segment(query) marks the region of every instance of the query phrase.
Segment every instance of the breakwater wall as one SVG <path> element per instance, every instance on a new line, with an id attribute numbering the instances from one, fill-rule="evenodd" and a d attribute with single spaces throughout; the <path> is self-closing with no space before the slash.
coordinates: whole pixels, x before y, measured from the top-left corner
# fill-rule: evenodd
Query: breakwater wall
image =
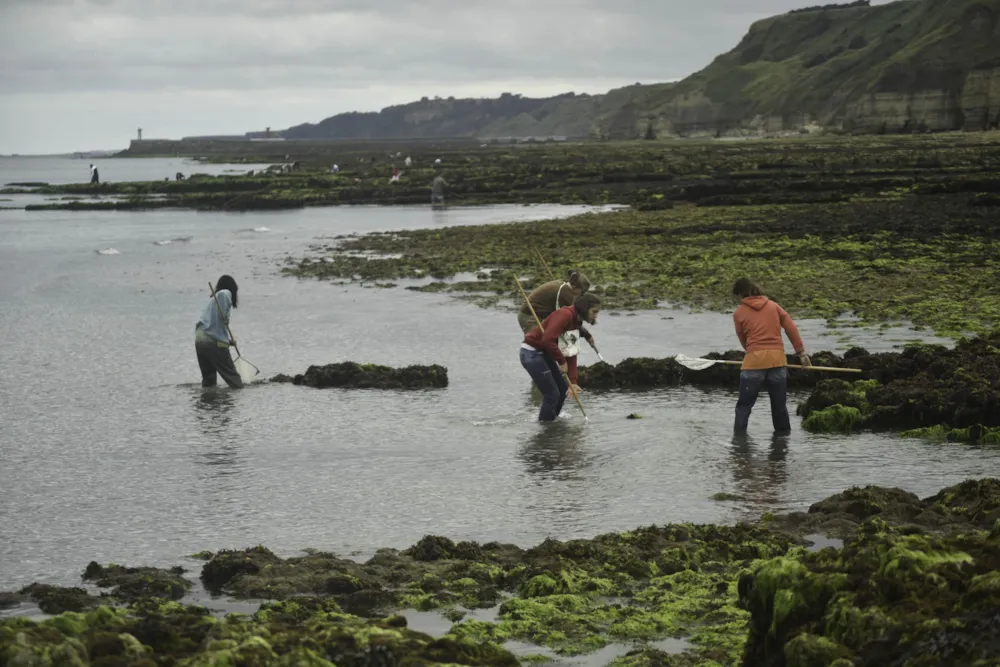
<path id="1" fill-rule="evenodd" d="M 342 153 L 401 151 L 413 151 L 460 148 L 480 145 L 480 140 L 472 138 L 419 139 L 300 139 L 296 140 L 272 139 L 204 139 L 192 138 L 176 140 L 154 139 L 132 140 L 128 149 L 119 155 L 130 157 L 175 156 L 191 157 L 214 156 L 238 156 L 255 157 L 266 156 L 273 159 L 284 159 L 286 155 L 294 158 L 327 156 Z"/>

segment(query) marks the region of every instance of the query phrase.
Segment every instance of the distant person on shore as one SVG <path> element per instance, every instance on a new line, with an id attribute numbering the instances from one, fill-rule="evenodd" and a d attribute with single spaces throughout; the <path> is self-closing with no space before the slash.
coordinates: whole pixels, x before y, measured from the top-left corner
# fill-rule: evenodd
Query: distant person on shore
<path id="1" fill-rule="evenodd" d="M 782 335 L 783 328 L 804 367 L 812 365 L 797 327 L 793 320 L 781 306 L 764 296 L 760 288 L 748 278 L 740 278 L 733 286 L 732 295 L 741 302 L 733 316 L 737 335 L 746 352 L 741 369 L 738 401 L 736 408 L 734 432 L 738 434 L 746 432 L 751 411 L 761 390 L 766 388 L 769 395 L 773 427 L 776 434 L 781 435 L 790 433 L 791 429 L 787 405 L 787 362 Z"/>
<path id="2" fill-rule="evenodd" d="M 439 158 L 437 158 L 434 163 L 435 167 L 436 168 L 440 166 L 441 164 L 441 159 Z"/>
<path id="3" fill-rule="evenodd" d="M 397 182 L 399 181 L 400 175 L 399 169 L 393 165 L 392 170 L 392 174 L 391 178 L 390 183 Z"/>
<path id="4" fill-rule="evenodd" d="M 96 166 L 90 163 L 91 179 L 90 184 L 99 184 L 100 180 L 99 179 L 99 175 L 98 170 Z"/>
<path id="5" fill-rule="evenodd" d="M 432 196 L 431 194 L 432 207 L 437 205 L 444 206 L 444 187 L 449 185 L 442 175 L 437 175 L 432 182 Z"/>
<path id="6" fill-rule="evenodd" d="M 558 309 L 543 321 L 541 330 L 536 324 L 524 337 L 520 351 L 520 362 L 542 394 L 542 403 L 539 414 L 539 421 L 550 422 L 558 418 L 568 394 L 577 391 L 575 366 L 572 370 L 559 345 L 559 338 L 569 331 L 581 329 L 584 322 L 595 325 L 601 302 L 597 296 L 587 293 L 574 300 L 573 305 Z M 572 386 L 568 385 L 563 373 L 569 376 Z"/>
<path id="7" fill-rule="evenodd" d="M 411 157 L 407 156 L 404 161 L 404 165 L 408 168 L 412 166 L 412 162 Z"/>
<path id="8" fill-rule="evenodd" d="M 338 164 L 333 164 L 331 171 L 331 172 L 335 174 L 339 172 L 340 169 Z"/>
<path id="9" fill-rule="evenodd" d="M 230 320 L 231 311 L 238 306 L 238 287 L 236 282 L 230 275 L 223 275 L 216 284 L 215 295 L 219 301 L 210 296 L 196 325 L 195 346 L 198 363 L 201 371 L 203 387 L 215 387 L 217 383 L 217 374 L 222 376 L 225 382 L 232 388 L 243 388 L 244 384 L 229 352 L 229 347 L 236 344 L 229 336 L 227 326 Z"/>
<path id="10" fill-rule="evenodd" d="M 566 281 L 555 280 L 544 283 L 532 290 L 528 297 L 531 308 L 525 302 L 518 313 L 517 319 L 522 332 L 526 334 L 538 325 L 530 309 L 533 309 L 538 318 L 543 321 L 558 309 L 573 305 L 576 299 L 588 292 L 591 285 L 590 280 L 580 271 L 571 271 Z M 570 330 L 559 336 L 558 344 L 566 360 L 570 378 L 576 391 L 580 391 L 576 383 L 577 377 L 577 358 L 580 350 L 578 342 L 580 338 L 586 339 L 593 347 L 593 335 L 581 325 L 579 329 Z"/>

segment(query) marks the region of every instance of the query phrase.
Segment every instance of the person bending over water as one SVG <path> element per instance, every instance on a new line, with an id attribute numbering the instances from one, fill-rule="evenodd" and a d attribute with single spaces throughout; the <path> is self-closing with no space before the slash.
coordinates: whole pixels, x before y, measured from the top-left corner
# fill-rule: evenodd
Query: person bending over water
<path id="1" fill-rule="evenodd" d="M 781 333 L 783 328 L 803 366 L 812 366 L 795 322 L 780 305 L 764 296 L 759 287 L 747 278 L 740 278 L 733 286 L 732 295 L 741 302 L 733 316 L 737 335 L 746 352 L 741 369 L 739 390 L 734 429 L 734 433 L 746 433 L 751 411 L 761 390 L 766 388 L 770 399 L 773 428 L 777 434 L 786 434 L 791 432 L 790 420 L 787 408 L 787 360 Z"/>
<path id="2" fill-rule="evenodd" d="M 528 297 L 528 302 L 522 305 L 517 317 L 522 333 L 526 334 L 537 325 L 532 310 L 542 322 L 557 309 L 573 305 L 574 301 L 589 290 L 591 283 L 585 275 L 578 271 L 571 271 L 567 281 L 555 280 L 544 283 L 533 290 Z M 592 334 L 582 326 L 577 330 L 570 330 L 559 337 L 559 346 L 571 369 L 571 378 L 576 378 L 577 356 L 579 352 L 578 342 L 581 337 L 587 340 L 593 348 L 595 344 Z M 579 392 L 579 387 L 574 384 L 574 390 Z"/>
<path id="3" fill-rule="evenodd" d="M 217 373 L 231 388 L 242 388 L 244 384 L 230 355 L 229 347 L 236 342 L 230 339 L 227 328 L 232 310 L 238 306 L 238 287 L 236 282 L 230 275 L 223 275 L 216 284 L 215 291 L 218 302 L 210 296 L 196 325 L 195 346 L 199 366 L 201 371 L 203 387 L 213 387 L 217 385 Z"/>
<path id="4" fill-rule="evenodd" d="M 574 357 L 570 367 L 559 346 L 559 337 L 568 331 L 580 328 L 584 322 L 594 325 L 600 310 L 600 299 L 594 294 L 582 294 L 569 306 L 560 308 L 548 316 L 542 323 L 543 332 L 537 325 L 526 334 L 520 349 L 520 362 L 543 395 L 539 420 L 545 422 L 554 421 L 560 413 L 570 388 L 562 374 L 567 374 L 574 387 L 577 383 L 577 371 Z"/>

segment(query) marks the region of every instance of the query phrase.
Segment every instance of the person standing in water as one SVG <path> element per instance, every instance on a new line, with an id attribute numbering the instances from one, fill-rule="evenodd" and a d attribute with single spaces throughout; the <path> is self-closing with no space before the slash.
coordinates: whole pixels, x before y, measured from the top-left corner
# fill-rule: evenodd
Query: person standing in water
<path id="1" fill-rule="evenodd" d="M 449 185 L 441 175 L 437 175 L 432 182 L 432 194 L 431 196 L 432 206 L 437 205 L 444 205 L 444 187 Z"/>
<path id="2" fill-rule="evenodd" d="M 518 323 L 523 333 L 527 333 L 537 325 L 531 310 L 543 321 L 557 309 L 573 305 L 575 299 L 588 292 L 591 284 L 588 278 L 580 271 L 571 271 L 567 281 L 555 280 L 547 282 L 532 290 L 528 298 L 531 308 L 525 302 L 518 313 Z M 581 337 L 587 340 L 592 347 L 595 345 L 592 334 L 582 326 L 577 330 L 568 331 L 559 337 L 559 346 L 570 367 L 575 391 L 580 391 L 575 380 L 579 347 L 578 342 Z"/>
<path id="3" fill-rule="evenodd" d="M 600 310 L 600 299 L 595 295 L 587 293 L 580 296 L 574 300 L 573 305 L 557 309 L 544 320 L 540 329 L 537 325 L 524 336 L 520 352 L 520 362 L 543 395 L 538 421 L 551 422 L 558 418 L 569 391 L 575 391 L 567 384 L 564 374 L 569 375 L 569 380 L 575 388 L 577 380 L 575 363 L 571 369 L 559 346 L 559 338 L 568 331 L 580 329 L 584 322 L 594 325 Z"/>
<path id="4" fill-rule="evenodd" d="M 198 362 L 202 375 L 202 387 L 213 387 L 217 385 L 217 373 L 232 388 L 242 388 L 244 384 L 236 368 L 228 348 L 236 343 L 229 336 L 227 326 L 230 320 L 231 311 L 238 306 L 238 287 L 236 282 L 230 275 L 222 275 L 215 286 L 215 295 L 219 301 L 210 296 L 196 325 L 195 346 Z"/>
<path id="5" fill-rule="evenodd" d="M 792 319 L 780 305 L 764 296 L 759 287 L 747 278 L 740 278 L 733 286 L 732 295 L 741 302 L 733 316 L 737 335 L 746 352 L 741 369 L 738 401 L 736 407 L 734 433 L 746 433 L 751 412 L 761 390 L 766 388 L 770 399 L 773 427 L 776 434 L 783 435 L 791 432 L 790 420 L 787 405 L 787 359 L 782 338 L 782 328 L 791 342 L 803 366 L 812 365 L 797 327 Z"/>
<path id="6" fill-rule="evenodd" d="M 100 180 L 99 179 L 99 175 L 97 167 L 90 163 L 91 179 L 90 184 L 99 184 Z"/>

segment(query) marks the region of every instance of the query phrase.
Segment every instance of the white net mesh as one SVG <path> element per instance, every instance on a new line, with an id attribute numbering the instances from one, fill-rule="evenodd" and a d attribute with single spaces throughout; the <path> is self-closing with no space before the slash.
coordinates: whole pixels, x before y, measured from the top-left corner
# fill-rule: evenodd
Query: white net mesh
<path id="1" fill-rule="evenodd" d="M 718 363 L 716 360 L 688 357 L 684 355 L 678 354 L 675 355 L 675 359 L 680 365 L 693 370 L 704 370 Z"/>
<path id="2" fill-rule="evenodd" d="M 241 357 L 237 357 L 234 362 L 235 367 L 241 378 L 244 384 L 249 384 L 254 381 L 259 372 L 259 370 L 252 364 L 248 362 Z"/>

